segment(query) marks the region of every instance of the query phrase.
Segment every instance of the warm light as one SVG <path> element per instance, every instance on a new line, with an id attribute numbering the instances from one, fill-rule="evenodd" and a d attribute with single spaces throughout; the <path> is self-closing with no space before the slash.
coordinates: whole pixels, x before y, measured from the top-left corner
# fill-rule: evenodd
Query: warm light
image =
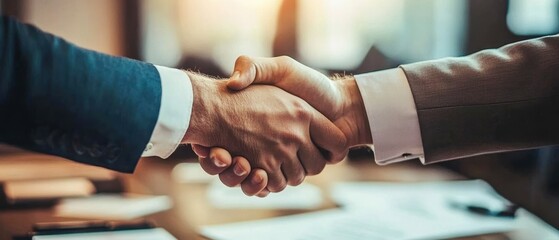
<path id="1" fill-rule="evenodd" d="M 299 41 L 299 48 L 303 62 L 319 68 L 336 69 L 353 69 L 359 65 L 374 42 L 378 40 L 389 39 L 396 39 L 404 20 L 404 0 L 378 0 L 374 1 L 362 0 L 345 1 L 341 0 L 308 0 L 299 2 L 300 6 L 298 31 Z"/>
<path id="2" fill-rule="evenodd" d="M 276 30 L 278 10 L 281 0 L 250 1 L 242 0 L 207 0 L 201 1 L 187 0 L 178 2 L 179 25 L 183 51 L 187 55 L 193 55 L 215 60 L 220 67 L 227 72 L 232 71 L 234 61 L 239 55 L 272 56 L 272 45 Z"/>
<path id="3" fill-rule="evenodd" d="M 7 197 L 12 203 L 20 200 L 43 199 L 47 199 L 67 197 L 79 197 L 88 196 L 96 192 L 92 182 L 84 178 L 68 178 L 66 179 L 51 179 L 37 180 L 15 181 L 6 183 L 5 188 L 5 192 Z"/>

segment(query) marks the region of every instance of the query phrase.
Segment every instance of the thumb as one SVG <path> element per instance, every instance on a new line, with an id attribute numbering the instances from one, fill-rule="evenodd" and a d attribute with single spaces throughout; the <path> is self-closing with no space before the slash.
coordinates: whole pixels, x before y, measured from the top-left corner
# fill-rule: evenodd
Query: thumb
<path id="1" fill-rule="evenodd" d="M 342 160 L 347 155 L 348 147 L 347 143 L 347 139 L 343 132 L 333 123 L 318 111 L 313 111 L 313 116 L 311 119 L 310 128 L 309 130 L 311 139 L 315 145 L 321 149 L 325 158 L 331 163 L 336 163 Z"/>
<path id="2" fill-rule="evenodd" d="M 254 83 L 266 84 L 273 85 L 279 81 L 283 78 L 283 72 L 278 71 L 279 69 L 276 61 L 273 60 L 273 58 L 252 58 L 244 55 L 237 58 L 235 62 L 234 72 L 227 84 L 228 87 L 233 90 L 240 90 L 244 89 L 250 85 Z"/>

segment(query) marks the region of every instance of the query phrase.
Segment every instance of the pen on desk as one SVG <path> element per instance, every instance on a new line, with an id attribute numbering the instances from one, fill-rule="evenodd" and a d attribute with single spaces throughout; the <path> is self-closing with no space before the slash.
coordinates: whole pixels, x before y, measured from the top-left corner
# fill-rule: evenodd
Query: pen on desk
<path id="1" fill-rule="evenodd" d="M 519 207 L 518 205 L 512 204 L 505 205 L 499 209 L 492 209 L 488 207 L 480 205 L 454 202 L 451 202 L 451 206 L 455 208 L 462 209 L 467 211 L 473 213 L 486 216 L 514 218 Z"/>
<path id="2" fill-rule="evenodd" d="M 44 223 L 40 223 L 35 225 L 33 229 L 34 231 L 34 235 L 42 235 L 65 234 L 74 233 L 97 232 L 112 231 L 131 230 L 140 229 L 153 228 L 153 224 L 145 221 L 123 222 L 92 221 L 78 221 L 74 222 L 66 222 Z"/>

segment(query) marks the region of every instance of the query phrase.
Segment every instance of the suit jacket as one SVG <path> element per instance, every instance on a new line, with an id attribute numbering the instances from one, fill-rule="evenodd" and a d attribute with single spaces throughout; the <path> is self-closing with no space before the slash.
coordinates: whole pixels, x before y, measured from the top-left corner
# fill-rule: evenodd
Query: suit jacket
<path id="1" fill-rule="evenodd" d="M 433 162 L 494 152 L 527 149 L 559 144 L 559 36 L 550 36 L 542 38 L 516 43 L 494 50 L 487 50 L 465 57 L 444 59 L 401 66 L 407 77 L 415 100 L 426 161 Z"/>
<path id="2" fill-rule="evenodd" d="M 0 17 L 0 141 L 5 143 L 40 152 L 60 156 L 73 160 L 125 172 L 133 171 L 151 135 L 157 121 L 161 98 L 161 87 L 159 74 L 153 65 L 120 57 L 115 57 L 80 48 L 52 35 L 43 32 L 32 26 L 20 23 L 10 17 Z"/>

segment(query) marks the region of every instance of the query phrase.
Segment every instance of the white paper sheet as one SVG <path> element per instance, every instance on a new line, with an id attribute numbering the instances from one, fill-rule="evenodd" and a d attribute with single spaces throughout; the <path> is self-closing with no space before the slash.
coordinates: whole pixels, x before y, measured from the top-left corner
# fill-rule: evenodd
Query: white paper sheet
<path id="1" fill-rule="evenodd" d="M 348 183 L 336 185 L 332 191 L 332 197 L 344 208 L 305 214 L 296 215 L 263 220 L 205 227 L 201 229 L 202 234 L 215 239 L 325 239 L 388 239 L 393 240 L 404 239 L 437 239 L 507 231 L 514 229 L 515 223 L 513 219 L 482 216 L 474 214 L 453 207 L 448 203 L 456 196 L 472 197 L 474 200 L 499 202 L 501 199 L 482 182 L 445 182 L 421 185 L 421 184 Z"/>
<path id="2" fill-rule="evenodd" d="M 143 229 L 135 230 L 117 231 L 105 232 L 83 233 L 56 235 L 34 236 L 31 240 L 133 240 L 177 240 L 172 235 L 165 230 L 161 228 L 156 228 L 152 229 Z"/>
<path id="3" fill-rule="evenodd" d="M 159 196 L 127 194 L 98 194 L 90 197 L 66 199 L 59 202 L 55 208 L 55 215 L 63 217 L 84 218 L 90 219 L 113 220 L 129 220 L 169 209 L 172 205 L 171 199 L 167 196 Z"/>
<path id="4" fill-rule="evenodd" d="M 415 236 L 420 239 L 429 238 L 446 238 L 508 231 L 514 229 L 515 219 L 488 216 L 484 216 L 469 212 L 464 209 L 455 207 L 456 203 L 480 206 L 491 208 L 501 208 L 510 202 L 500 196 L 485 182 L 478 180 L 472 181 L 456 181 L 413 183 L 340 183 L 333 186 L 331 194 L 333 199 L 347 211 L 373 212 L 384 219 L 391 219 L 401 229 L 409 229 L 410 236 Z"/>

